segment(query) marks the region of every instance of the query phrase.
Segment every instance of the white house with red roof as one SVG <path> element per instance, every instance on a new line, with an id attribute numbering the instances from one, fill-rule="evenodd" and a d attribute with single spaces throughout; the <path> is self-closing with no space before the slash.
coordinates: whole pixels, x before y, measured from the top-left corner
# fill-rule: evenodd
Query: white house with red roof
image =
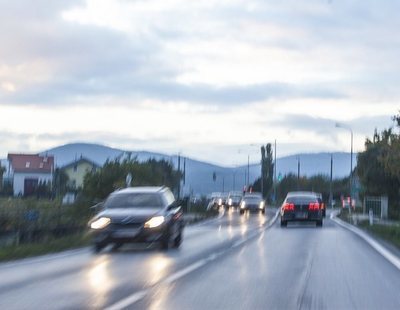
<path id="1" fill-rule="evenodd" d="M 19 196 L 21 195 L 26 196 L 34 194 L 37 188 L 39 183 L 52 183 L 54 170 L 54 156 L 42 156 L 38 154 L 8 154 L 9 167 L 9 171 L 13 184 L 14 196 Z"/>

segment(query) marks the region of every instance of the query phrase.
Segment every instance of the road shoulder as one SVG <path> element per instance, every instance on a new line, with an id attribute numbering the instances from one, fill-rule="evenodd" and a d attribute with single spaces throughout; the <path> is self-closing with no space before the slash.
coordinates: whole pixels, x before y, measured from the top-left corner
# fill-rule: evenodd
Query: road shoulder
<path id="1" fill-rule="evenodd" d="M 336 217 L 336 213 L 332 213 L 330 218 L 337 224 L 342 227 L 352 232 L 369 244 L 369 245 L 381 255 L 398 269 L 400 270 L 400 252 L 392 246 L 388 246 L 387 242 L 385 242 L 361 229 L 342 220 Z"/>

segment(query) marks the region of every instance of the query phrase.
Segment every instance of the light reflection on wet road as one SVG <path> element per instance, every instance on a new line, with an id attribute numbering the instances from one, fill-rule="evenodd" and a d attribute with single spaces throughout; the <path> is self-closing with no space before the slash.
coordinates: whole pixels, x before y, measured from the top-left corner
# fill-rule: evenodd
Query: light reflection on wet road
<path id="1" fill-rule="evenodd" d="M 230 247 L 235 241 L 245 238 L 249 232 L 258 230 L 272 215 L 262 216 L 253 215 L 240 218 L 236 212 L 229 211 L 218 219 L 195 225 L 186 227 L 184 241 L 180 249 L 163 252 L 155 248 L 127 245 L 117 251 L 107 249 L 98 255 L 92 254 L 89 248 L 60 255 L 51 255 L 44 258 L 30 259 L 10 264 L 0 264 L 0 309 L 16 309 L 38 307 L 45 309 L 96 308 L 102 308 L 113 303 L 134 292 L 153 287 L 172 274 L 193 263 L 213 253 Z"/>
<path id="2" fill-rule="evenodd" d="M 400 273 L 360 239 L 326 219 L 323 228 L 317 228 L 313 225 L 301 224 L 289 225 L 288 229 L 282 229 L 276 224 L 265 231 L 274 214 L 271 210 L 266 215 L 248 214 L 241 216 L 236 212 L 229 212 L 218 219 L 198 225 L 186 227 L 184 241 L 180 249 L 166 252 L 135 246 L 127 246 L 117 251 L 106 250 L 98 255 L 92 254 L 88 249 L 9 264 L 0 264 L 0 309 L 82 309 L 89 308 L 102 309 L 113 305 L 115 309 L 131 308 L 136 309 L 346 309 L 350 308 L 369 309 L 400 309 L 400 297 L 396 288 L 400 287 Z"/>

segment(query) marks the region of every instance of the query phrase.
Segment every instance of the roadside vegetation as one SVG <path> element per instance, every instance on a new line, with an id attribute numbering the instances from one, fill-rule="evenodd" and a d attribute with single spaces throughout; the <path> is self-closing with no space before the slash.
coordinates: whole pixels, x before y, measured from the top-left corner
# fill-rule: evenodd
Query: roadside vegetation
<path id="1" fill-rule="evenodd" d="M 274 186 L 273 178 L 274 176 L 274 156 L 271 143 L 269 143 L 265 146 L 261 146 L 261 157 L 262 177 L 258 178 L 251 186 L 254 192 L 261 192 L 263 188 L 263 196 L 269 204 L 274 203 L 277 205 L 281 204 L 285 198 L 288 192 L 299 190 L 306 191 L 314 191 L 322 194 L 324 201 L 328 201 L 330 192 L 330 177 L 322 174 L 309 177 L 303 176 L 298 177 L 293 172 L 283 176 L 281 180 Z M 340 201 L 342 196 L 349 196 L 349 178 L 334 179 L 332 182 L 333 200 Z"/>
<path id="2" fill-rule="evenodd" d="M 277 195 L 278 201 L 282 202 L 285 198 L 287 193 L 291 191 L 301 190 L 306 191 L 312 191 L 317 192 L 322 194 L 324 202 L 329 200 L 330 177 L 325 175 L 317 175 L 309 177 L 302 177 L 298 178 L 296 174 L 289 174 L 284 176 L 280 182 L 277 187 Z M 332 182 L 332 190 L 333 200 L 340 203 L 341 197 L 349 195 L 349 178 L 345 177 L 347 178 L 335 179 Z"/>
<path id="3" fill-rule="evenodd" d="M 61 251 L 87 246 L 90 242 L 90 238 L 89 234 L 85 233 L 80 233 L 61 237 L 55 237 L 46 239 L 41 242 L 25 243 L 17 245 L 14 244 L 0 247 L 0 261 L 5 261 L 26 258 L 41 255 L 60 252 Z"/>
<path id="4" fill-rule="evenodd" d="M 369 225 L 368 221 L 362 221 L 357 225 L 360 227 L 382 239 L 394 245 L 400 250 L 400 225 L 389 225 L 375 224 L 371 226 Z"/>
<path id="5" fill-rule="evenodd" d="M 54 188 L 38 187 L 38 191 L 31 197 L 12 197 L 12 188 L 2 188 L 2 198 L 0 198 L 0 261 L 34 256 L 83 246 L 88 244 L 90 239 L 88 234 L 87 223 L 96 211 L 93 206 L 107 197 L 109 193 L 126 186 L 126 177 L 129 173 L 133 176 L 131 186 L 157 186 L 166 185 L 176 192 L 183 175 L 180 171 L 174 169 L 172 163 L 162 160 L 158 161 L 153 159 L 143 162 L 138 162 L 136 158 L 119 161 L 108 161 L 102 168 L 95 172 L 90 172 L 85 176 L 83 188 L 76 190 L 77 199 L 73 204 L 63 205 L 62 200 L 63 195 L 70 190 L 67 185 L 69 179 L 60 171 L 55 172 Z M 194 222 L 216 215 L 213 211 L 206 211 L 207 204 L 205 199 L 191 200 L 187 198 L 181 201 L 185 214 L 191 213 L 187 221 Z"/>
<path id="6" fill-rule="evenodd" d="M 362 209 L 357 209 L 350 215 L 347 209 L 341 211 L 339 218 L 366 231 L 367 232 L 395 246 L 400 249 L 400 134 L 395 132 L 400 132 L 400 113 L 392 118 L 395 123 L 395 127 L 385 129 L 380 132 L 376 129 L 372 139 L 367 138 L 365 142 L 365 147 L 364 151 L 358 154 L 357 167 L 355 171 L 361 184 L 360 198 L 367 196 L 387 196 L 389 204 L 388 215 L 388 219 L 374 219 L 373 225 L 370 225 L 367 214 L 362 215 Z"/>
<path id="7" fill-rule="evenodd" d="M 394 131 L 400 132 L 400 113 L 392 118 L 397 127 L 385 129 L 380 132 L 376 129 L 372 139 L 367 138 L 365 142 L 365 150 L 358 155 L 356 172 L 360 180 L 362 187 L 361 196 L 387 196 L 389 200 L 389 219 L 400 220 L 400 135 Z"/>
<path id="8" fill-rule="evenodd" d="M 384 222 L 379 223 L 379 222 L 374 221 L 373 225 L 370 226 L 369 219 L 364 218 L 356 220 L 362 212 L 361 210 L 357 210 L 353 213 L 351 217 L 347 210 L 342 210 L 338 217 L 343 220 L 362 229 L 371 234 L 391 244 L 392 244 L 400 250 L 400 221 Z"/>
<path id="9" fill-rule="evenodd" d="M 87 222 L 91 214 L 90 204 L 81 200 L 72 205 L 62 205 L 61 200 L 57 199 L 52 200 L 48 199 L 25 198 L 2 198 L 0 201 L 0 260 L 13 259 L 54 252 L 83 245 L 84 237 L 87 231 Z"/>

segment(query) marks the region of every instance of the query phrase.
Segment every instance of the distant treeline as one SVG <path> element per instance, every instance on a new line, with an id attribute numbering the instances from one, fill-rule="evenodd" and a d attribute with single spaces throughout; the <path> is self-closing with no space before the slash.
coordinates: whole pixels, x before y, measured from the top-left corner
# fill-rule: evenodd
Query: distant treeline
<path id="1" fill-rule="evenodd" d="M 177 191 L 180 181 L 182 177 L 182 173 L 174 169 L 172 163 L 165 160 L 160 160 L 150 159 L 145 162 L 140 162 L 135 158 L 131 159 L 126 159 L 121 162 L 119 160 L 107 161 L 102 168 L 94 172 L 90 172 L 85 176 L 82 194 L 88 199 L 95 201 L 103 200 L 112 192 L 119 188 L 126 187 L 126 179 L 128 174 L 132 177 L 131 186 L 160 186 L 165 185 L 175 192 Z"/>

